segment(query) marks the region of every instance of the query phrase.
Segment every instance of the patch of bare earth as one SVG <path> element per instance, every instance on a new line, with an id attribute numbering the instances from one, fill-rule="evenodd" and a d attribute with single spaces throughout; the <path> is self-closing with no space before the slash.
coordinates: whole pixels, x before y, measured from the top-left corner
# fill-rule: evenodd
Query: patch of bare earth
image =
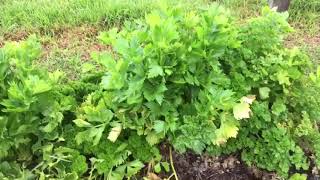
<path id="1" fill-rule="evenodd" d="M 97 36 L 99 32 L 100 31 L 96 28 L 87 26 L 71 28 L 66 29 L 62 29 L 55 33 L 53 37 L 53 38 L 46 42 L 43 42 L 44 54 L 44 56 L 50 56 L 50 53 L 53 52 L 58 49 L 59 50 L 66 50 L 67 56 L 71 56 L 77 54 L 81 56 L 81 60 L 87 61 L 86 60 L 90 59 L 90 53 L 94 51 L 102 51 L 110 49 L 110 47 L 103 45 L 97 41 Z"/>
<path id="2" fill-rule="evenodd" d="M 316 35 L 312 37 L 308 37 L 308 35 L 305 39 L 305 42 L 310 45 L 314 47 L 316 46 L 320 46 L 320 31 L 319 34 Z"/>
<path id="3" fill-rule="evenodd" d="M 177 173 L 180 179 L 187 180 L 253 180 L 258 179 L 253 172 L 234 156 L 217 157 L 207 156 L 209 155 L 198 156 L 192 153 L 178 154 L 174 152 L 173 157 Z"/>
<path id="4" fill-rule="evenodd" d="M 211 156 L 207 154 L 198 155 L 192 152 L 188 152 L 181 154 L 177 152 L 173 151 L 171 155 L 169 149 L 170 146 L 166 144 L 162 144 L 160 148 L 162 156 L 165 161 L 170 162 L 170 156 L 172 157 L 173 165 L 177 175 L 180 180 L 275 180 L 280 179 L 275 173 L 271 172 L 264 171 L 254 167 L 248 167 L 245 163 L 241 161 L 238 154 L 227 155 L 219 156 Z M 145 172 L 150 180 L 157 180 L 166 179 L 173 176 L 173 172 L 167 173 L 162 173 L 158 174 Z"/>
<path id="5" fill-rule="evenodd" d="M 180 154 L 174 153 L 173 157 L 177 171 L 178 176 L 183 180 L 261 180 L 274 180 L 279 179 L 275 173 L 268 172 L 260 170 L 258 168 L 246 166 L 236 155 L 223 156 L 215 157 L 207 155 L 203 155 L 201 156 L 190 153 Z"/>
<path id="6" fill-rule="evenodd" d="M 36 33 L 40 39 L 43 47 L 43 53 L 42 58 L 46 59 L 47 57 L 51 56 L 53 52 L 57 51 L 61 51 L 65 50 L 66 52 L 65 56 L 71 56 L 76 54 L 80 55 L 82 60 L 86 61 L 86 60 L 90 59 L 90 53 L 94 51 L 98 51 L 109 50 L 110 48 L 109 46 L 105 46 L 98 42 L 96 38 L 100 31 L 100 28 L 85 25 L 78 27 L 63 27 L 58 29 L 54 29 L 49 35 L 42 34 L 40 33 Z M 20 31 L 16 31 L 18 32 L 8 33 L 5 34 L 0 42 L 0 48 L 4 45 L 5 41 L 19 41 L 24 40 L 34 32 Z"/>
<path id="7" fill-rule="evenodd" d="M 241 162 L 240 153 L 218 156 L 213 156 L 206 154 L 198 155 L 192 152 L 188 152 L 181 154 L 174 151 L 170 154 L 169 145 L 167 144 L 160 145 L 160 150 L 164 161 L 170 162 L 170 156 L 172 157 L 173 165 L 179 180 L 279 180 L 283 179 L 274 172 L 270 172 L 265 170 L 260 169 L 254 166 L 248 167 L 242 160 Z M 319 180 L 319 172 L 315 166 L 314 161 L 311 157 L 311 165 L 309 170 L 297 170 L 292 167 L 289 174 L 291 175 L 297 173 L 305 174 L 308 176 L 308 180 Z M 150 180 L 165 180 L 169 178 L 174 176 L 173 171 L 168 173 L 162 172 L 159 175 L 149 170 L 153 168 L 147 167 L 141 176 L 146 176 Z"/>
<path id="8" fill-rule="evenodd" d="M 285 41 L 285 45 L 288 47 L 292 47 L 297 46 L 306 45 L 312 48 L 315 48 L 320 46 L 320 32 L 316 34 L 312 35 L 305 33 L 301 32 L 290 35 Z"/>

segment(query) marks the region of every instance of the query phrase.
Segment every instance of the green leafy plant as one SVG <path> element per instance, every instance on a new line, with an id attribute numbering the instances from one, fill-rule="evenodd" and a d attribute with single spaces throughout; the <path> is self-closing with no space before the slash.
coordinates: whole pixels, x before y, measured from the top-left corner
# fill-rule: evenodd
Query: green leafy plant
<path id="1" fill-rule="evenodd" d="M 289 180 L 306 180 L 307 178 L 308 177 L 304 174 L 295 173 L 295 174 L 290 177 Z"/>
<path id="2" fill-rule="evenodd" d="M 104 90 L 104 98 L 108 108 L 114 113 L 113 122 L 120 123 L 123 129 L 135 129 L 139 135 L 145 135 L 150 145 L 158 144 L 166 135 L 176 148 L 182 152 L 190 148 L 200 153 L 209 144 L 220 143 L 237 134 L 237 121 L 232 115 L 233 105 L 237 104 L 237 98 L 232 91 L 228 89 L 230 81 L 222 69 L 219 59 L 231 48 L 238 48 L 241 42 L 236 39 L 237 32 L 229 16 L 222 13 L 223 9 L 216 6 L 202 12 L 198 15 L 194 12 L 185 13 L 182 9 L 176 8 L 172 9 L 164 7 L 162 12 L 155 11 L 146 16 L 145 20 L 132 24 L 128 24 L 124 30 L 119 32 L 115 28 L 106 33 L 102 33 L 100 37 L 103 42 L 112 44 L 117 54 L 94 54 L 93 58 L 102 64 L 107 70 L 106 74 L 102 79 L 101 85 Z M 180 141 L 187 136 L 188 140 Z M 232 132 L 218 132 L 226 130 Z M 202 134 L 198 132 L 207 132 Z"/>
<path id="3" fill-rule="evenodd" d="M 0 49 L 0 58 L 1 76 L 0 87 L 1 91 L 0 96 L 0 147 L 0 159 L 4 162 L 11 160 L 20 161 L 24 162 L 22 167 L 28 167 L 33 163 L 34 159 L 33 154 L 37 154 L 48 142 L 58 140 L 59 136 L 59 128 L 62 124 L 64 117 L 64 112 L 71 110 L 74 106 L 74 98 L 63 94 L 59 92 L 60 79 L 63 74 L 60 72 L 48 73 L 33 66 L 32 61 L 39 57 L 41 51 L 39 43 L 33 35 L 27 41 L 20 43 L 9 43 Z M 3 163 L 3 167 L 10 168 L 8 167 L 18 168 L 19 166 L 13 162 Z M 8 172 L 0 170 L 0 172 L 6 173 Z"/>
<path id="4" fill-rule="evenodd" d="M 114 47 L 115 53 L 93 54 L 93 58 L 105 67 L 106 73 L 101 80 L 102 94 L 101 101 L 104 101 L 104 106 L 115 114 L 110 121 L 111 127 L 105 133 L 113 134 L 114 128 L 118 129 L 116 136 L 130 129 L 136 131 L 138 135 L 143 136 L 151 146 L 157 144 L 165 139 L 181 152 L 191 149 L 199 154 L 206 150 L 213 153 L 226 153 L 242 151 L 242 159 L 250 165 L 254 164 L 259 167 L 272 171 L 276 171 L 282 176 L 287 177 L 289 169 L 293 166 L 297 169 L 308 169 L 309 164 L 303 150 L 299 145 L 300 139 L 295 132 L 298 127 L 303 125 L 302 117 L 309 113 L 313 122 L 317 120 L 317 110 L 319 106 L 319 100 L 305 95 L 317 91 L 315 86 L 316 74 L 309 77 L 305 73 L 311 67 L 307 56 L 297 49 L 286 49 L 283 44 L 283 39 L 292 29 L 287 22 L 288 14 L 278 14 L 267 8 L 263 9 L 261 17 L 253 18 L 247 23 L 239 26 L 233 23 L 232 19 L 221 7 L 213 6 L 208 9 L 185 13 L 182 9 L 165 7 L 160 11 L 155 11 L 146 16 L 145 20 L 129 23 L 120 31 L 113 29 L 106 33 L 102 33 L 99 38 L 106 44 L 110 44 Z M 311 140 L 319 131 L 312 125 L 308 131 L 314 135 L 306 138 Z M 317 153 L 317 147 L 310 145 L 310 149 Z M 279 158 L 269 159 L 271 155 Z"/>
<path id="5" fill-rule="evenodd" d="M 239 38 L 241 39 L 242 45 L 238 51 L 230 53 L 225 63 L 228 67 L 230 77 L 236 92 L 243 92 L 247 94 L 255 94 L 257 99 L 252 106 L 253 116 L 246 121 L 242 121 L 239 130 L 238 136 L 236 140 L 231 140 L 221 147 L 210 147 L 209 150 L 213 153 L 227 153 L 234 152 L 238 150 L 242 151 L 242 159 L 250 165 L 254 164 L 259 167 L 271 171 L 275 171 L 283 177 L 287 177 L 290 168 L 302 169 L 307 170 L 310 165 L 304 151 L 312 151 L 317 154 L 317 143 L 313 141 L 319 132 L 316 125 L 318 120 L 319 98 L 315 95 L 319 92 L 316 82 L 316 75 L 311 74 L 309 78 L 306 72 L 313 71 L 308 58 L 304 53 L 297 49 L 287 49 L 283 44 L 283 39 L 287 33 L 291 32 L 291 29 L 286 21 L 287 15 L 283 14 L 279 15 L 267 9 L 264 9 L 261 17 L 254 18 L 240 28 Z M 310 142 L 308 147 L 301 144 L 302 141 Z"/>

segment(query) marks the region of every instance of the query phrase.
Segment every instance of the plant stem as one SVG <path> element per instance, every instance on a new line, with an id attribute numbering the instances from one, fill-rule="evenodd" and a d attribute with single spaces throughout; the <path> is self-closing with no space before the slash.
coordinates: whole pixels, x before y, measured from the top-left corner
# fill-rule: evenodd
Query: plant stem
<path id="1" fill-rule="evenodd" d="M 170 146 L 169 148 L 170 162 L 171 167 L 176 180 L 180 180 L 179 179 L 177 175 L 176 171 L 174 167 L 172 155 L 172 150 Z"/>

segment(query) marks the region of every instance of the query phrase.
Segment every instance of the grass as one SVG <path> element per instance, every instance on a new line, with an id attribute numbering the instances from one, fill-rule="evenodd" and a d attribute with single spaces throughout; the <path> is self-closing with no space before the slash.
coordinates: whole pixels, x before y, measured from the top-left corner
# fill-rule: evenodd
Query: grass
<path id="1" fill-rule="evenodd" d="M 289 10 L 290 16 L 290 21 L 295 27 L 300 28 L 300 30 L 309 34 L 315 35 L 320 33 L 320 1 L 318 0 L 293 0 Z"/>
<path id="2" fill-rule="evenodd" d="M 315 63 L 318 65 L 320 65 L 320 45 L 316 46 L 303 45 L 305 46 L 301 48 L 303 49 L 303 50 L 309 54 L 309 56 L 313 61 Z"/>
<path id="3" fill-rule="evenodd" d="M 126 20 L 131 20 L 142 16 L 147 12 L 157 7 L 162 0 L 2 0 L 0 3 L 0 36 L 5 33 L 25 30 L 33 32 L 41 31 L 48 32 L 64 27 L 73 27 L 80 26 L 84 24 L 88 24 L 92 26 L 106 28 L 120 25 Z M 291 24 L 301 31 L 311 34 L 315 34 L 319 32 L 320 28 L 320 0 L 292 0 L 289 11 Z M 258 15 L 261 8 L 267 5 L 267 0 L 176 0 L 174 1 L 166 0 L 170 3 L 180 3 L 192 7 L 201 4 L 208 4 L 212 2 L 217 2 L 231 9 L 233 14 L 242 19 Z"/>
<path id="4" fill-rule="evenodd" d="M 57 28 L 66 27 L 73 27 L 85 24 L 96 26 L 108 27 L 120 25 L 126 20 L 131 20 L 144 15 L 145 13 L 158 6 L 161 0 L 2 0 L 0 3 L 0 35 L 6 32 L 11 32 L 15 30 L 31 30 L 50 31 Z M 299 28 L 314 34 L 319 32 L 320 24 L 320 0 L 293 0 L 289 10 L 291 23 Z M 181 3 L 187 6 L 193 6 L 206 3 L 217 2 L 233 10 L 232 12 L 241 19 L 244 19 L 258 14 L 261 7 L 267 5 L 267 0 L 177 0 L 173 1 L 167 0 L 167 2 L 174 3 Z"/>
<path id="5" fill-rule="evenodd" d="M 230 9 L 233 14 L 241 19 L 246 19 L 250 17 L 257 16 L 259 13 L 262 7 L 267 5 L 267 1 L 259 0 L 215 0 L 215 2 L 217 2 L 222 5 Z"/>
<path id="6" fill-rule="evenodd" d="M 67 78 L 71 80 L 74 80 L 79 78 L 82 70 L 82 67 L 81 69 L 83 63 L 81 60 L 81 55 L 77 55 L 69 56 L 71 55 L 64 56 L 66 55 L 61 55 L 59 50 L 56 51 L 52 53 L 54 54 L 52 56 L 42 60 L 46 60 L 37 62 L 44 67 L 48 68 L 48 71 L 58 70 L 62 70 L 66 75 Z"/>
<path id="7" fill-rule="evenodd" d="M 43 46 L 43 52 L 41 57 L 36 63 L 42 67 L 46 67 L 48 71 L 53 71 L 59 69 L 64 71 L 70 79 L 77 79 L 81 73 L 82 68 L 81 67 L 83 63 L 90 60 L 90 53 L 94 51 L 108 50 L 108 47 L 102 45 L 98 42 L 96 37 L 98 32 L 94 27 L 82 26 L 80 27 L 69 28 L 58 34 L 52 35 L 44 35 L 40 36 L 40 41 Z"/>
<path id="8" fill-rule="evenodd" d="M 16 30 L 22 30 L 24 29 L 30 31 L 49 31 L 63 27 L 73 27 L 85 24 L 96 26 L 108 27 L 121 25 L 126 20 L 131 20 L 142 16 L 147 12 L 157 7 L 162 0 L 2 0 L 2 3 L 0 0 L 0 35 L 9 32 Z M 181 3 L 192 6 L 195 4 L 203 2 L 202 0 L 181 0 L 173 1 L 167 0 L 171 3 Z"/>
<path id="9" fill-rule="evenodd" d="M 58 28 L 62 26 L 77 26 L 83 24 L 110 26 L 114 26 L 121 23 L 125 20 L 133 19 L 142 15 L 154 7 L 156 0 L 4 0 L 0 6 L 0 27 L 3 32 L 8 32 L 17 29 L 35 29 L 48 30 L 54 28 Z"/>

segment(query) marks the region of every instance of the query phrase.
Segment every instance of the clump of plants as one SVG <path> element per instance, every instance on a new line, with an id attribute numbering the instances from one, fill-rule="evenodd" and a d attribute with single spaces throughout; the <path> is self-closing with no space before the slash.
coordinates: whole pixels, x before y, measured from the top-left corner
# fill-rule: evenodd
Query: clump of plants
<path id="1" fill-rule="evenodd" d="M 7 178 L 38 177 L 43 178 L 66 178 L 70 179 L 87 178 L 123 179 L 135 176 L 148 164 L 157 172 L 163 169 L 169 171 L 168 162 L 163 162 L 158 147 L 163 142 L 172 145 L 175 150 L 181 153 L 190 150 L 199 154 L 206 152 L 215 155 L 241 152 L 242 160 L 249 165 L 276 172 L 283 177 L 288 177 L 289 169 L 306 170 L 310 167 L 310 154 L 315 155 L 315 164 L 320 165 L 320 149 L 316 143 L 319 139 L 318 122 L 320 102 L 319 94 L 320 71 L 313 73 L 313 68 L 307 56 L 297 48 L 289 49 L 283 45 L 283 39 L 292 30 L 286 20 L 288 14 L 279 14 L 267 8 L 263 9 L 261 17 L 254 18 L 240 25 L 220 6 L 213 5 L 207 8 L 188 11 L 178 7 L 163 7 L 146 15 L 144 19 L 128 22 L 121 30 L 115 29 L 102 33 L 99 37 L 102 42 L 113 47 L 114 52 L 93 53 L 92 58 L 99 63 L 101 72 L 97 72 L 94 66 L 86 65 L 86 76 L 77 82 L 60 83 L 60 72 L 49 74 L 34 66 L 29 61 L 36 58 L 39 53 L 39 44 L 31 39 L 19 45 L 8 45 L 0 50 L 1 80 L 0 135 L 0 177 Z"/>

